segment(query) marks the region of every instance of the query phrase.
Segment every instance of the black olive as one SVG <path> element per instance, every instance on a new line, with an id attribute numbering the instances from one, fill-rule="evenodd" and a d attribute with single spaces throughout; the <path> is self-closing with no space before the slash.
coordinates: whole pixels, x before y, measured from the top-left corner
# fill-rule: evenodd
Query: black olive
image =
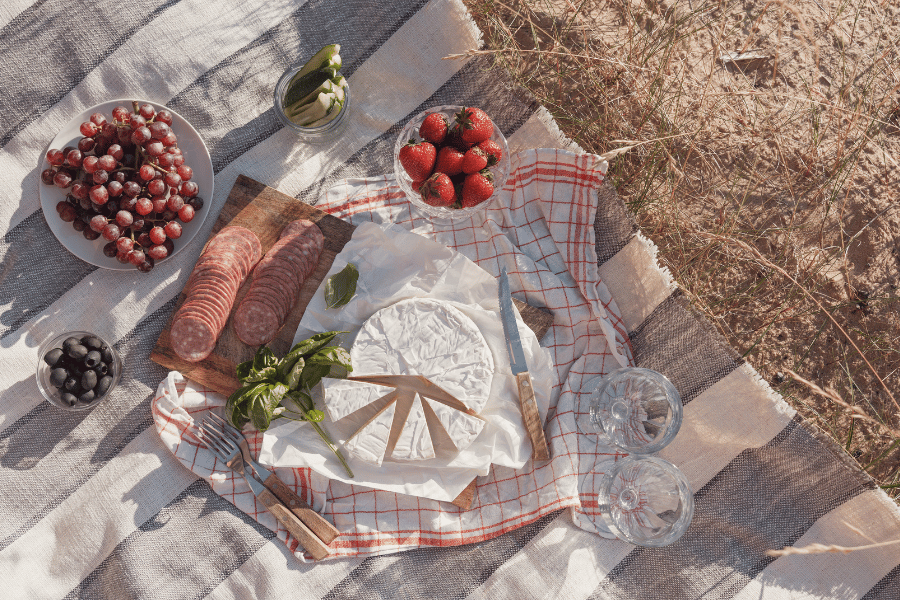
<path id="1" fill-rule="evenodd" d="M 69 375 L 68 371 L 64 368 L 54 368 L 50 374 L 50 383 L 56 387 L 62 387 Z"/>
<path id="2" fill-rule="evenodd" d="M 74 337 L 70 337 L 65 340 L 62 345 L 63 351 L 68 355 L 70 348 L 76 345 L 80 345 L 80 340 Z"/>
<path id="3" fill-rule="evenodd" d="M 51 367 L 57 366 L 56 365 L 64 355 L 63 350 L 59 348 L 54 348 L 47 353 L 44 357 L 44 361 Z"/>
<path id="4" fill-rule="evenodd" d="M 96 396 L 94 390 L 87 390 L 78 397 L 78 402 L 82 404 L 88 404 L 94 401 Z"/>
<path id="5" fill-rule="evenodd" d="M 92 369 L 98 366 L 101 362 L 101 355 L 99 351 L 95 350 L 90 350 L 85 358 L 83 363 L 87 368 Z"/>
<path id="6" fill-rule="evenodd" d="M 70 347 L 67 351 L 68 356 L 77 361 L 82 361 L 86 357 L 88 353 L 88 349 L 84 346 L 79 343 Z"/>
<path id="7" fill-rule="evenodd" d="M 111 376 L 103 376 L 99 381 L 94 391 L 98 397 L 101 397 L 107 393 L 112 383 L 113 379 Z"/>
<path id="8" fill-rule="evenodd" d="M 101 377 L 107 375 L 109 371 L 109 366 L 105 363 L 101 362 L 93 370 L 97 373 L 98 377 Z"/>
<path id="9" fill-rule="evenodd" d="M 100 350 L 104 345 L 102 341 L 97 336 L 89 335 L 85 336 L 81 339 L 81 344 L 85 346 L 91 350 Z"/>
<path id="10" fill-rule="evenodd" d="M 67 392 L 61 393 L 60 399 L 63 403 L 69 406 L 74 406 L 78 399 L 75 395 Z"/>
<path id="11" fill-rule="evenodd" d="M 95 371 L 91 370 L 88 370 L 83 373 L 81 380 L 81 386 L 86 390 L 90 390 L 94 389 L 97 384 L 97 375 Z"/>
<path id="12" fill-rule="evenodd" d="M 102 361 L 110 365 L 113 361 L 113 355 L 111 350 L 108 346 L 100 349 Z"/>
<path id="13" fill-rule="evenodd" d="M 67 392 L 76 393 L 80 390 L 80 379 L 75 378 L 70 376 L 65 381 L 63 387 Z"/>

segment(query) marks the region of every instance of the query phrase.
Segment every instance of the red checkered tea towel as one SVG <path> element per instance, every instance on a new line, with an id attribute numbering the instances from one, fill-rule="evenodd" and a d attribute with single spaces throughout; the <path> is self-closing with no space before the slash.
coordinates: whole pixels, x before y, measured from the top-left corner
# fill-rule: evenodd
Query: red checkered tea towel
<path id="1" fill-rule="evenodd" d="M 555 322 L 540 344 L 551 351 L 556 373 L 545 430 L 553 458 L 550 462 L 528 463 L 518 471 L 494 465 L 489 476 L 478 479 L 474 505 L 466 512 L 451 504 L 330 481 L 307 468 L 277 469 L 275 473 L 335 524 L 342 534 L 332 544 L 333 556 L 381 554 L 425 546 L 450 546 L 485 540 L 530 523 L 555 510 L 571 506 L 576 524 L 602 534 L 594 519 L 596 478 L 617 452 L 594 436 L 579 434 L 576 422 L 585 415 L 581 404 L 590 380 L 632 363 L 627 336 L 614 301 L 599 277 L 593 227 L 605 164 L 598 156 L 555 149 L 536 149 L 511 155 L 511 174 L 496 200 L 483 212 L 462 220 L 433 220 L 419 213 L 407 200 L 392 176 L 344 181 L 328 191 L 317 208 L 355 224 L 366 222 L 393 223 L 457 250 L 496 277 L 505 265 L 514 296 L 552 311 Z M 296 543 L 255 498 L 244 481 L 217 463 L 192 434 L 192 423 L 206 411 L 224 404 L 226 398 L 188 383 L 179 373 L 172 373 L 160 386 L 152 410 L 161 439 L 185 466 L 210 481 L 214 490 L 274 532 L 303 560 Z M 248 431 L 252 450 L 258 454 L 262 435 Z"/>

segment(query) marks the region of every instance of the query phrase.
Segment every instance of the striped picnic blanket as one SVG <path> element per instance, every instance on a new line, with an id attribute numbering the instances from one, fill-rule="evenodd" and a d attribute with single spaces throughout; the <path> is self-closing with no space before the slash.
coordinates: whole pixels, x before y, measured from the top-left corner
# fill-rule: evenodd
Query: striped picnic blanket
<path id="1" fill-rule="evenodd" d="M 194 243 L 147 275 L 100 270 L 65 252 L 48 228 L 38 202 L 39 165 L 48 142 L 69 119 L 90 106 L 114 98 L 137 97 L 166 104 L 190 120 L 209 146 L 216 175 L 216 192 L 204 209 L 216 215 L 238 174 L 245 174 L 311 204 L 338 181 L 392 172 L 391 145 L 405 122 L 426 107 L 449 103 L 479 105 L 495 118 L 515 150 L 567 146 L 541 106 L 512 88 L 486 57 L 457 62 L 441 58 L 480 45 L 480 35 L 459 1 L 222 0 L 214 6 L 195 0 L 147 0 L 141 3 L 10 0 L 0 7 L 0 220 L 5 233 L 0 251 L 0 328 L 2 332 L 0 402 L 0 598 L 140 598 L 859 598 L 884 600 L 900 598 L 900 559 L 895 546 L 844 554 L 767 557 L 766 549 L 819 543 L 855 546 L 900 539 L 900 512 L 840 448 L 798 417 L 690 308 L 609 186 L 601 186 L 594 228 L 600 277 L 617 303 L 636 364 L 666 373 L 685 401 L 685 425 L 664 455 L 687 474 L 697 499 L 693 525 L 675 546 L 650 550 L 599 537 L 575 526 L 569 511 L 556 511 L 520 528 L 476 544 L 301 564 L 269 529 L 244 514 L 180 464 L 158 438 L 149 407 L 166 370 L 147 359 L 201 248 Z M 285 67 L 331 42 L 339 42 L 356 109 L 343 145 L 317 153 L 281 127 L 272 110 L 272 88 Z M 41 401 L 33 376 L 38 345 L 56 332 L 87 329 L 113 341 L 126 359 L 125 375 L 113 398 L 88 412 L 68 413 Z M 215 219 L 208 218 L 199 236 L 206 237 Z"/>

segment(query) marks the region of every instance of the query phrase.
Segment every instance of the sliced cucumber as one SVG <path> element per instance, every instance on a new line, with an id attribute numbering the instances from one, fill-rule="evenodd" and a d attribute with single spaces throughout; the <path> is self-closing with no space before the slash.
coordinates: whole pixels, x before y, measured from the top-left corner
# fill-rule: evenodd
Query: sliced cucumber
<path id="1" fill-rule="evenodd" d="M 324 47 L 311 58 L 292 78 L 288 84 L 283 103 L 284 106 L 289 106 L 295 103 L 300 99 L 308 95 L 320 85 L 323 80 L 315 74 L 321 71 L 330 69 L 336 72 L 341 68 L 342 62 L 339 54 L 340 44 L 331 44 Z"/>
<path id="2" fill-rule="evenodd" d="M 311 58 L 307 62 L 298 72 L 293 79 L 294 80 L 307 74 L 313 71 L 331 67 L 339 70 L 341 66 L 341 60 L 339 54 L 340 48 L 340 44 L 331 44 L 325 46 L 320 50 Z"/>
<path id="3" fill-rule="evenodd" d="M 309 72 L 299 79 L 295 77 L 289 87 L 282 103 L 286 110 L 296 105 L 302 105 L 308 102 L 307 97 L 314 98 L 316 90 L 326 82 L 340 76 L 338 68 L 332 67 L 327 67 Z"/>
<path id="4" fill-rule="evenodd" d="M 287 115 L 292 121 L 302 126 L 306 126 L 327 116 L 329 112 L 337 101 L 337 96 L 333 93 L 319 93 L 316 99 L 302 107 L 297 113 Z"/>
<path id="5" fill-rule="evenodd" d="M 345 95 L 345 87 L 341 87 L 335 92 L 336 96 L 336 101 L 331 106 L 326 116 L 307 125 L 309 127 L 318 127 L 326 124 L 336 118 L 343 108 Z"/>
<path id="6" fill-rule="evenodd" d="M 341 89 L 342 86 L 338 85 L 332 79 L 328 79 L 315 90 L 297 102 L 296 105 L 300 107 L 304 106 L 317 98 L 318 94 L 323 93 L 331 93 Z M 337 77 L 338 81 L 344 77 Z M 286 110 L 290 110 L 289 106 Z"/>

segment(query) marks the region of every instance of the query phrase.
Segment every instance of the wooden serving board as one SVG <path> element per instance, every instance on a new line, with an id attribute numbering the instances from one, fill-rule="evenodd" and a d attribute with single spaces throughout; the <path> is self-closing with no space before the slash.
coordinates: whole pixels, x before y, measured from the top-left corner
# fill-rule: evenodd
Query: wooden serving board
<path id="1" fill-rule="evenodd" d="M 355 226 L 293 198 L 248 177 L 239 175 L 212 231 L 211 238 L 224 227 L 231 225 L 244 227 L 252 231 L 259 237 L 264 254 L 274 244 L 284 226 L 297 219 L 303 218 L 318 224 L 324 235 L 324 248 L 315 271 L 303 284 L 297 304 L 288 316 L 284 325 L 269 345 L 277 356 L 283 356 L 290 348 L 296 331 L 305 309 L 332 266 L 335 257 L 352 237 Z M 151 360 L 169 369 L 177 370 L 190 379 L 227 396 L 240 386 L 236 373 L 236 365 L 253 357 L 256 350 L 240 341 L 234 331 L 230 318 L 224 329 L 212 354 L 203 361 L 192 363 L 182 360 L 172 349 L 170 336 L 171 320 L 185 299 L 183 292 L 179 297 L 174 311 L 150 355 Z M 546 310 L 534 307 L 513 299 L 524 320 L 540 340 L 552 324 L 553 318 Z M 244 285 L 238 293 L 234 307 L 238 305 L 249 286 Z M 474 486 L 469 486 L 469 506 Z"/>

